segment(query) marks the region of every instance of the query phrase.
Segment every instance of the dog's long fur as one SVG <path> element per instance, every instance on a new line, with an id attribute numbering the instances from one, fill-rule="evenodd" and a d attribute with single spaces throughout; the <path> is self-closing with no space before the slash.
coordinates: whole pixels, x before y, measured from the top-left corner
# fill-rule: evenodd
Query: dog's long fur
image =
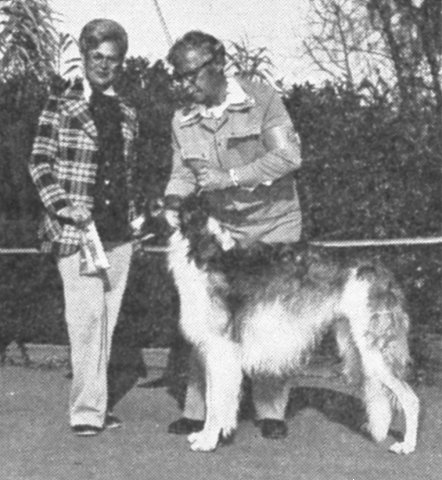
<path id="1" fill-rule="evenodd" d="M 205 370 L 206 400 L 206 417 L 204 429 L 189 436 L 192 450 L 208 451 L 215 449 L 221 437 L 230 437 L 236 428 L 241 383 L 243 372 L 251 376 L 285 376 L 302 367 L 318 340 L 332 327 L 336 333 L 337 344 L 344 361 L 346 374 L 356 368 L 363 379 L 363 395 L 368 417 L 368 430 L 376 442 L 387 438 L 395 405 L 403 410 L 405 421 L 404 439 L 389 447 L 392 452 L 406 454 L 414 451 L 416 444 L 419 404 L 418 398 L 404 379 L 409 357 L 407 339 L 409 320 L 404 307 L 404 298 L 391 273 L 376 260 L 331 254 L 323 249 L 300 245 L 253 245 L 246 249 L 234 246 L 233 240 L 207 212 L 199 198 L 193 197 L 186 201 L 181 213 L 181 227 L 170 238 L 169 264 L 180 296 L 180 326 L 185 336 L 197 350 Z"/>

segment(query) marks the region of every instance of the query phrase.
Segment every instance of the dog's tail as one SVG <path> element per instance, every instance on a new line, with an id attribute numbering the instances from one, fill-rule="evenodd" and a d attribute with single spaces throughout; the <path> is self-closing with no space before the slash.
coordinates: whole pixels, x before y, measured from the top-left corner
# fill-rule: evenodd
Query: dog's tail
<path id="1" fill-rule="evenodd" d="M 404 413 L 406 428 L 403 442 L 398 442 L 391 447 L 396 453 L 409 453 L 415 449 L 419 400 L 405 380 L 410 360 L 408 345 L 409 317 L 406 311 L 404 298 L 390 273 L 382 267 L 364 265 L 354 270 L 348 281 L 343 302 L 347 310 L 347 324 L 340 323 L 337 338 L 348 371 L 354 371 L 355 352 L 357 352 L 359 370 L 363 379 L 364 400 L 367 408 L 367 429 L 376 441 L 382 441 L 387 437 L 394 410 L 400 405 Z"/>
<path id="2" fill-rule="evenodd" d="M 390 272 L 381 265 L 368 265 L 362 265 L 355 269 L 353 278 L 348 281 L 352 284 L 348 291 L 347 298 L 353 295 L 356 300 L 348 311 L 349 315 L 336 323 L 336 336 L 338 348 L 344 362 L 344 372 L 351 377 L 360 369 L 359 359 L 361 348 L 381 353 L 383 360 L 395 377 L 402 379 L 406 378 L 411 361 L 408 346 L 409 320 L 403 294 Z"/>
<path id="3" fill-rule="evenodd" d="M 382 353 L 384 361 L 396 378 L 403 379 L 407 376 L 411 360 L 408 344 L 409 320 L 404 295 L 389 271 L 381 266 L 377 266 L 375 272 L 368 276 L 370 283 L 368 294 L 368 308 L 371 315 L 366 334 L 366 340 L 369 348 L 376 349 Z"/>

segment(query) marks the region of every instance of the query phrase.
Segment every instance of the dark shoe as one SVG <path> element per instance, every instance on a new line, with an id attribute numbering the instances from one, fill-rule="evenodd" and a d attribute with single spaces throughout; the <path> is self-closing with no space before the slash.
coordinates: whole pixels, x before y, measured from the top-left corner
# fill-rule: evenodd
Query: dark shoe
<path id="1" fill-rule="evenodd" d="M 98 435 L 103 429 L 102 428 L 90 425 L 74 425 L 76 426 L 72 426 L 72 431 L 78 436 L 83 436 L 87 437 L 94 436 Z"/>
<path id="2" fill-rule="evenodd" d="M 172 433 L 180 435 L 188 434 L 201 431 L 204 426 L 204 420 L 196 420 L 183 417 L 171 423 L 168 427 L 168 433 Z"/>
<path id="3" fill-rule="evenodd" d="M 121 428 L 123 422 L 117 417 L 110 413 L 108 413 L 105 418 L 105 422 L 104 427 L 107 429 L 114 429 Z"/>
<path id="4" fill-rule="evenodd" d="M 283 420 L 271 419 L 262 419 L 255 422 L 255 423 L 261 430 L 262 437 L 269 439 L 282 439 L 287 437 L 288 431 L 287 424 Z"/>

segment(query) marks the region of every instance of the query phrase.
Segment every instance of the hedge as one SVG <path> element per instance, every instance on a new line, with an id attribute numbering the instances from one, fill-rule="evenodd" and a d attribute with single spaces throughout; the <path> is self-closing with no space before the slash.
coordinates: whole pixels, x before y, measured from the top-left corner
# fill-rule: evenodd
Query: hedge
<path id="1" fill-rule="evenodd" d="M 440 235 L 442 214 L 441 197 L 441 133 L 430 105 L 419 106 L 411 113 L 400 112 L 389 98 L 373 98 L 338 84 L 326 84 L 319 87 L 307 84 L 294 86 L 283 98 L 302 141 L 304 165 L 297 177 L 304 220 L 304 238 L 309 239 L 357 239 Z M 0 338 L 4 345 L 14 338 L 30 342 L 66 344 L 67 338 L 63 317 L 62 287 L 53 260 L 48 256 L 0 256 L 1 277 L 0 282 Z M 138 110 L 141 124 L 137 173 L 139 198 L 147 200 L 161 195 L 171 170 L 170 123 L 177 97 L 169 75 L 161 61 L 151 66 L 144 58 L 129 59 L 119 89 Z M 35 125 L 36 115 L 44 100 L 41 88 L 37 88 L 16 113 L 9 98 L 9 115 L 0 114 L 1 132 L 20 132 L 15 143 L 4 134 L 0 136 L 0 180 L 1 193 L 0 220 L 3 224 L 0 246 L 27 246 L 36 244 L 35 225 L 40 207 L 25 167 Z M 124 344 L 140 346 L 168 346 L 174 337 L 179 309 L 177 297 L 162 254 L 148 254 L 134 258 L 116 337 Z M 414 331 L 442 333 L 442 246 L 390 247 L 372 250 L 389 264 L 404 287 L 409 302 Z M 11 233 L 9 226 L 14 225 L 21 233 Z"/>

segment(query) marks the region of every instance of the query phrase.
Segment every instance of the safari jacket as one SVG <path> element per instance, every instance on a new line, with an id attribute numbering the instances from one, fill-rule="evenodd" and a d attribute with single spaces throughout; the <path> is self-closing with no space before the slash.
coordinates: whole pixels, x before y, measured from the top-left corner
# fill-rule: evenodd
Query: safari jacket
<path id="1" fill-rule="evenodd" d="M 297 159 L 280 157 L 277 153 L 266 150 L 262 138 L 264 130 L 277 126 L 286 126 L 293 130 L 292 122 L 276 91 L 266 85 L 237 79 L 245 94 L 243 100 L 239 103 L 229 105 L 219 119 L 207 118 L 201 114 L 201 109 L 196 105 L 187 110 L 182 109 L 176 112 L 172 123 L 173 139 L 173 163 L 171 177 L 166 190 L 166 195 L 185 197 L 197 189 L 196 179 L 191 167 L 191 162 L 195 160 L 206 160 L 211 164 L 226 170 L 233 168 L 238 171 L 239 176 L 247 170 L 247 178 L 253 178 L 253 183 L 245 186 L 228 188 L 207 193 L 213 210 L 217 216 L 239 241 L 245 244 L 258 240 L 270 243 L 298 241 L 301 233 L 301 214 L 293 171 L 299 166 L 300 156 L 300 147 Z"/>
<path id="2" fill-rule="evenodd" d="M 80 232 L 76 227 L 57 215 L 60 210 L 69 205 L 82 204 L 92 210 L 94 202 L 93 195 L 97 169 L 97 165 L 94 161 L 94 153 L 98 150 L 97 131 L 90 113 L 88 104 L 81 88 L 71 88 L 59 97 L 51 96 L 41 114 L 29 164 L 29 170 L 46 210 L 39 231 L 39 236 L 42 241 L 42 250 L 68 256 L 78 250 L 80 242 Z M 129 195 L 131 197 L 132 185 L 131 171 L 134 158 L 134 142 L 138 128 L 135 110 L 127 106 L 120 99 L 120 106 L 123 114 L 122 131 L 124 142 L 124 158 L 127 165 L 127 179 Z M 134 217 L 134 202 L 130 199 L 129 216 Z"/>

